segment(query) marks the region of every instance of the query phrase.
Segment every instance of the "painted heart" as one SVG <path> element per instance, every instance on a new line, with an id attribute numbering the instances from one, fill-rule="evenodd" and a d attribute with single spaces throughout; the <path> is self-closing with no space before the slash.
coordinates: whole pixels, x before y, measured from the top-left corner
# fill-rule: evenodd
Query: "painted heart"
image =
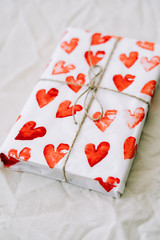
<path id="1" fill-rule="evenodd" d="M 131 129 L 133 128 L 141 122 L 144 118 L 145 114 L 145 110 L 141 107 L 137 108 L 136 108 L 133 114 L 132 114 L 130 110 L 127 111 L 127 123 L 129 128 Z"/>
<path id="2" fill-rule="evenodd" d="M 145 42 L 137 41 L 137 45 L 142 48 L 149 50 L 154 51 L 154 43 L 150 42 Z"/>
<path id="3" fill-rule="evenodd" d="M 73 107 L 74 106 L 70 107 L 71 103 L 71 101 L 67 100 L 65 101 L 64 101 L 61 103 L 60 104 L 57 111 L 56 116 L 56 118 L 62 118 L 70 116 L 72 116 L 72 111 Z M 75 105 L 74 112 L 75 115 L 77 112 L 77 111 L 81 111 L 83 109 L 81 105 Z"/>
<path id="4" fill-rule="evenodd" d="M 104 115 L 104 117 L 102 117 L 98 120 L 94 121 L 95 125 L 103 132 L 107 129 L 114 120 L 116 118 L 117 110 L 107 110 Z M 94 113 L 92 117 L 94 118 L 92 119 L 97 119 L 101 114 L 100 112 L 95 112 L 97 113 Z M 110 119 L 109 117 L 110 115 Z"/>
<path id="5" fill-rule="evenodd" d="M 89 165 L 91 166 L 89 167 L 92 167 L 98 163 L 107 156 L 108 152 L 110 148 L 110 144 L 107 142 L 102 142 L 98 145 L 97 149 L 95 149 L 95 145 L 91 143 L 87 144 L 85 147 L 85 153 L 87 157 Z"/>
<path id="6" fill-rule="evenodd" d="M 130 136 L 130 137 L 127 138 L 124 143 L 124 159 L 132 159 L 135 155 L 137 148 L 137 144 L 134 143 L 136 143 L 136 139 L 135 138 Z"/>
<path id="7" fill-rule="evenodd" d="M 86 52 L 85 53 L 85 58 L 89 66 L 91 67 L 90 60 L 91 58 L 92 65 L 95 66 L 98 62 L 102 60 L 105 54 L 105 52 L 103 51 L 97 51 L 95 55 L 94 56 L 92 51 L 90 51 L 90 55 L 89 56 L 89 51 L 88 51 Z"/>
<path id="8" fill-rule="evenodd" d="M 46 129 L 43 127 L 39 127 L 35 128 L 36 124 L 36 122 L 32 121 L 28 121 L 30 122 L 25 123 L 23 127 L 20 130 L 18 134 L 15 138 L 15 140 L 32 140 L 39 137 L 43 137 L 46 133 Z"/>
<path id="9" fill-rule="evenodd" d="M 27 161 L 31 156 L 31 149 L 26 147 L 23 149 L 22 149 L 18 156 L 17 150 L 15 149 L 13 149 L 9 150 L 8 155 L 7 157 L 3 152 L 0 156 L 1 160 L 3 163 L 5 167 L 9 167 L 13 165 L 14 165 L 20 161 L 17 159 L 23 159 L 21 160 Z"/>
<path id="10" fill-rule="evenodd" d="M 119 75 L 114 75 L 113 78 L 114 83 L 116 87 L 118 90 L 119 91 L 121 92 L 122 91 L 128 87 L 132 84 L 135 78 L 135 76 L 133 75 L 127 74 L 123 79 L 122 75 L 118 74 Z"/>
<path id="11" fill-rule="evenodd" d="M 54 168 L 57 163 L 66 155 L 69 149 L 70 148 L 68 144 L 60 143 L 55 152 L 55 148 L 54 145 L 50 144 L 46 145 L 43 152 L 44 155 L 48 165 L 49 165 L 50 168 Z"/>
<path id="12" fill-rule="evenodd" d="M 28 161 L 30 159 L 31 155 L 31 149 L 27 147 L 24 148 L 20 151 L 19 156 L 16 149 L 13 149 L 9 150 L 8 155 L 10 157 L 14 157 L 18 159 L 23 159 L 21 160 Z"/>
<path id="13" fill-rule="evenodd" d="M 8 157 L 3 153 L 0 154 L 0 159 L 3 163 L 5 167 L 9 167 L 13 165 L 14 165 L 20 161 L 18 160 L 13 157 Z"/>
<path id="14" fill-rule="evenodd" d="M 57 89 L 53 88 L 51 88 L 46 94 L 46 90 L 45 89 L 41 89 L 36 93 L 36 97 L 39 107 L 42 108 L 45 106 L 57 97 L 59 92 Z"/>
<path id="15" fill-rule="evenodd" d="M 126 54 L 121 54 L 120 57 L 119 56 L 121 62 L 128 68 L 129 68 L 137 61 L 138 57 L 138 52 L 130 52 L 129 55 L 129 57 L 126 56 Z"/>
<path id="16" fill-rule="evenodd" d="M 65 50 L 65 52 L 69 54 L 77 47 L 79 40 L 78 38 L 72 38 L 74 39 L 70 39 L 72 40 L 68 43 L 65 41 L 61 43 L 61 48 Z"/>
<path id="17" fill-rule="evenodd" d="M 111 39 L 111 36 L 104 36 L 102 37 L 101 33 L 96 33 L 92 35 L 92 39 L 91 44 L 92 45 L 102 44 L 105 43 Z"/>
<path id="18" fill-rule="evenodd" d="M 152 97 L 153 97 L 156 85 L 156 81 L 154 80 L 152 80 L 150 81 L 144 85 L 141 91 L 141 93 L 147 94 L 148 95 Z"/>
<path id="19" fill-rule="evenodd" d="M 151 57 L 153 58 L 149 61 L 147 57 L 142 57 L 140 61 L 140 62 L 145 70 L 147 72 L 148 72 L 154 68 L 158 65 L 160 64 L 160 57 L 158 56 L 153 56 L 155 57 Z"/>
<path id="20" fill-rule="evenodd" d="M 85 83 L 85 75 L 81 73 L 79 74 L 78 75 L 76 81 L 73 76 L 69 76 L 66 78 L 66 82 L 68 83 L 83 84 Z M 72 84 L 67 84 L 70 89 L 71 89 L 76 93 L 83 87 L 81 86 L 80 86 Z"/>
<path id="21" fill-rule="evenodd" d="M 110 192 L 115 186 L 116 188 L 118 183 L 119 184 L 120 183 L 120 179 L 119 178 L 115 178 L 110 176 L 108 177 L 106 182 L 103 181 L 102 178 L 98 177 L 93 180 L 97 180 L 104 189 L 108 192 Z"/>
<path id="22" fill-rule="evenodd" d="M 52 75 L 61 74 L 70 72 L 70 71 L 75 69 L 75 66 L 72 64 L 64 66 L 64 64 L 67 62 L 63 61 L 58 61 L 55 65 L 53 71 L 52 70 Z"/>

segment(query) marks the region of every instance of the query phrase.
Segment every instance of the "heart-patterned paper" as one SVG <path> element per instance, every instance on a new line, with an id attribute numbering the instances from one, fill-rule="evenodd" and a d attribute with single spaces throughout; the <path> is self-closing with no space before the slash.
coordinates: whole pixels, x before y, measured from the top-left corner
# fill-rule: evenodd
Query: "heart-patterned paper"
<path id="1" fill-rule="evenodd" d="M 69 43 L 65 41 L 61 43 L 61 48 L 64 49 L 65 52 L 69 54 L 72 52 L 73 52 L 73 50 L 77 47 L 79 40 L 78 38 L 75 38 L 71 39 L 71 41 Z"/>
<path id="2" fill-rule="evenodd" d="M 25 160 L 23 161 L 28 161 L 30 159 L 31 155 L 31 149 L 27 147 L 24 148 L 20 151 L 19 156 L 17 151 L 18 150 L 14 149 L 9 150 L 8 155 L 10 157 L 14 157 L 18 159 Z"/>
<path id="3" fill-rule="evenodd" d="M 39 107 L 42 108 L 55 99 L 58 95 L 59 91 L 57 89 L 53 88 L 51 88 L 46 94 L 46 90 L 45 89 L 41 89 L 36 93 L 36 97 Z"/>
<path id="4" fill-rule="evenodd" d="M 110 148 L 110 144 L 107 142 L 102 142 L 98 145 L 97 149 L 95 149 L 95 145 L 92 143 L 87 144 L 85 147 L 85 153 L 88 160 L 88 162 L 90 166 L 91 167 L 92 167 L 104 159 L 108 154 Z"/>
<path id="5" fill-rule="evenodd" d="M 91 66 L 90 59 L 91 61 L 93 66 L 95 66 L 98 62 L 102 60 L 105 54 L 105 52 L 103 51 L 97 51 L 94 55 L 92 51 L 87 51 L 85 54 L 85 58 L 90 68 Z"/>
<path id="6" fill-rule="evenodd" d="M 120 92 L 124 90 L 132 84 L 135 78 L 135 76 L 133 75 L 128 74 L 124 77 L 120 74 L 116 75 L 113 76 L 113 81 L 116 87 Z"/>
<path id="7" fill-rule="evenodd" d="M 132 115 L 131 110 L 128 110 L 126 115 L 128 127 L 131 129 L 138 125 L 143 120 L 145 115 L 145 111 L 144 108 L 140 107 L 138 107 L 138 109 L 137 107 Z"/>
<path id="8" fill-rule="evenodd" d="M 160 57 L 159 56 L 156 56 L 152 57 L 149 61 L 147 57 L 142 57 L 140 61 L 142 65 L 146 72 L 149 72 L 150 71 L 158 65 L 160 64 Z"/>
<path id="9" fill-rule="evenodd" d="M 107 110 L 104 115 L 105 116 L 102 116 L 99 120 L 95 120 L 94 122 L 97 127 L 103 132 L 107 129 L 114 120 L 116 118 L 117 110 Z M 101 114 L 100 112 L 97 112 L 93 114 L 92 118 L 95 119 L 99 118 Z"/>
<path id="10" fill-rule="evenodd" d="M 156 85 L 156 81 L 154 80 L 152 80 L 150 81 L 144 85 L 142 89 L 141 88 L 141 93 L 146 94 L 152 97 L 153 97 Z"/>
<path id="11" fill-rule="evenodd" d="M 46 133 L 46 128 L 42 127 L 43 126 L 39 127 L 36 128 L 36 122 L 34 121 L 30 121 L 26 123 L 25 123 L 21 129 L 20 130 L 18 134 L 15 138 L 15 140 L 32 140 L 36 138 L 43 137 Z"/>
<path id="12" fill-rule="evenodd" d="M 111 39 L 111 36 L 103 36 L 103 38 L 101 33 L 96 33 L 94 34 L 93 34 L 91 42 L 91 46 L 92 45 L 102 44 L 105 43 Z"/>
<path id="13" fill-rule="evenodd" d="M 64 101 L 61 103 L 60 104 L 57 111 L 56 116 L 56 118 L 62 118 L 66 117 L 71 116 L 73 115 L 72 110 L 73 112 L 73 106 L 70 107 L 70 106 L 72 102 L 68 100 Z M 81 105 L 75 105 L 74 112 L 75 115 L 77 112 L 82 110 L 83 109 Z"/>
<path id="14" fill-rule="evenodd" d="M 61 145 L 60 143 L 56 150 L 55 149 L 54 145 L 50 144 L 46 145 L 43 152 L 44 156 L 49 167 L 53 169 L 58 162 L 66 155 L 69 149 L 70 148 L 68 144 L 61 143 Z"/>
<path id="15" fill-rule="evenodd" d="M 129 67 L 133 66 L 133 64 L 137 61 L 138 57 L 138 52 L 130 52 L 129 55 L 129 57 L 126 56 L 126 54 L 121 54 L 120 57 L 119 56 L 121 62 L 128 68 L 131 68 Z"/>
<path id="16" fill-rule="evenodd" d="M 3 152 L 0 157 L 0 158 L 3 163 L 5 167 L 9 167 L 14 165 L 20 161 L 18 159 L 22 160 L 27 161 L 30 159 L 31 155 L 31 149 L 26 147 L 24 148 L 20 151 L 19 156 L 16 149 L 13 149 L 9 150 L 8 155 L 7 157 Z"/>
<path id="17" fill-rule="evenodd" d="M 62 74 L 70 72 L 70 71 L 75 69 L 75 66 L 73 64 L 65 65 L 67 63 L 64 61 L 58 61 L 55 65 L 52 72 L 52 75 Z"/>
<path id="18" fill-rule="evenodd" d="M 142 48 L 145 49 L 149 50 L 154 51 L 154 43 L 150 42 L 147 42 L 137 41 L 137 45 Z"/>
<path id="19" fill-rule="evenodd" d="M 9 167 L 16 164 L 16 163 L 20 162 L 20 161 L 11 156 L 7 156 L 3 153 L 0 154 L 0 159 L 3 163 L 5 167 Z"/>
<path id="20" fill-rule="evenodd" d="M 115 197 L 120 196 L 123 192 L 127 177 L 137 150 L 137 147 L 148 111 L 148 106 L 152 100 L 156 85 L 158 81 L 160 62 L 160 45 L 149 42 L 138 41 L 134 39 L 124 38 L 97 32 L 93 33 L 85 30 L 76 30 L 71 27 L 66 31 L 65 36 L 61 38 L 55 52 L 51 57 L 44 71 L 40 80 L 36 85 L 10 133 L 8 138 L 2 146 L 0 154 L 2 165 L 13 169 L 36 172 L 50 177 L 64 180 L 66 171 L 67 181 L 81 186 L 88 187 Z M 75 124 L 74 117 L 77 119 L 77 125 Z"/>
<path id="21" fill-rule="evenodd" d="M 97 180 L 104 189 L 108 192 L 110 192 L 113 188 L 118 187 L 116 186 L 120 183 L 120 179 L 118 178 L 116 178 L 109 176 L 106 181 L 105 183 L 102 179 L 103 178 L 98 177 L 93 180 Z"/>
<path id="22" fill-rule="evenodd" d="M 73 76 L 69 76 L 66 78 L 66 82 L 69 84 L 67 84 L 70 89 L 71 89 L 76 93 L 83 87 L 81 86 L 80 86 L 72 84 L 70 83 L 81 84 L 85 84 L 85 74 L 80 73 L 80 75 L 79 73 L 76 80 Z"/>
<path id="23" fill-rule="evenodd" d="M 136 139 L 136 138 L 131 136 L 127 138 L 124 143 L 124 157 L 125 161 L 127 159 L 131 159 L 135 156 L 137 148 Z"/>

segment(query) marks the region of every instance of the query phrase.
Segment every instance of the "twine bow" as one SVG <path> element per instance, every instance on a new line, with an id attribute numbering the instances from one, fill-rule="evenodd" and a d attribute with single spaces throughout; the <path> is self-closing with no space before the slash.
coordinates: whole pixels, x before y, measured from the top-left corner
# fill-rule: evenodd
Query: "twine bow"
<path id="1" fill-rule="evenodd" d="M 100 101 L 97 97 L 96 94 L 96 90 L 97 92 L 98 86 L 96 84 L 96 80 L 98 77 L 98 76 L 100 77 L 103 71 L 102 67 L 98 65 L 93 66 L 92 63 L 92 62 L 90 59 L 91 65 L 91 69 L 90 67 L 88 74 L 90 80 L 88 85 L 87 83 L 88 88 L 79 96 L 77 98 L 73 106 L 72 113 L 75 124 L 77 124 L 77 122 L 75 117 L 75 113 L 74 112 L 75 106 L 79 99 L 85 94 L 86 94 L 84 101 L 84 108 L 85 114 L 86 114 L 88 118 L 95 121 L 100 119 L 103 115 L 104 110 L 103 109 L 102 105 Z M 89 95 L 92 91 L 92 95 L 96 100 L 99 104 L 101 109 L 101 113 L 99 117 L 97 118 L 92 118 L 89 114 L 87 110 L 87 99 Z M 90 55 L 90 50 L 89 52 L 89 57 Z"/>
<path id="2" fill-rule="evenodd" d="M 85 115 L 90 119 L 93 121 L 97 121 L 98 120 L 102 117 L 104 112 L 103 107 L 99 99 L 97 98 L 96 93 L 99 87 L 100 83 L 107 68 L 113 53 L 115 49 L 120 38 L 121 37 L 117 37 L 116 41 L 110 54 L 107 62 L 103 70 L 102 67 L 98 65 L 95 65 L 93 66 L 90 54 L 90 50 L 91 42 L 90 44 L 88 53 L 90 65 L 91 66 L 88 73 L 89 79 L 89 84 L 87 84 L 88 88 L 78 97 L 77 98 L 73 106 L 72 113 L 75 124 L 77 124 L 77 122 L 75 116 L 75 111 L 74 113 L 75 106 L 79 99 L 85 94 L 86 94 L 86 96 L 84 100 L 84 107 Z M 94 118 L 89 115 L 88 111 L 93 100 L 96 100 L 98 103 L 101 109 L 101 113 L 99 117 L 98 118 Z M 92 91 L 92 96 L 91 100 L 88 105 L 87 103 L 87 100 L 89 95 Z"/>
<path id="3" fill-rule="evenodd" d="M 73 148 L 75 143 L 86 117 L 90 118 L 93 121 L 99 120 L 103 115 L 104 111 L 101 103 L 99 99 L 97 98 L 96 93 L 99 88 L 101 89 L 105 89 L 109 91 L 115 92 L 115 93 L 124 95 L 135 98 L 136 99 L 146 103 L 149 107 L 149 103 L 143 99 L 127 93 L 119 92 L 115 90 L 105 87 L 103 87 L 99 86 L 105 72 L 109 64 L 114 51 L 120 38 L 121 37 L 117 37 L 116 41 L 109 56 L 106 64 L 104 68 L 102 70 L 102 67 L 98 65 L 93 66 L 90 55 L 90 48 L 88 57 L 89 55 L 90 66 L 91 66 L 88 73 L 89 79 L 90 80 L 88 84 L 68 83 L 72 85 L 83 86 L 87 86 L 87 89 L 79 96 L 77 98 L 73 106 L 72 113 L 75 124 L 77 124 L 77 122 L 75 116 L 75 108 L 76 104 L 83 95 L 86 94 L 84 101 L 84 109 L 85 113 L 78 127 L 78 129 L 72 143 L 64 163 L 63 168 L 63 173 L 65 181 L 68 182 L 68 181 L 65 168 L 71 152 Z M 92 118 L 89 114 L 88 112 L 93 101 L 93 99 L 97 101 L 101 109 L 101 113 L 99 117 L 97 118 Z M 64 81 L 49 79 L 42 79 L 42 78 L 39 80 L 43 80 L 59 82 L 65 83 Z M 87 100 L 90 93 L 92 93 L 91 97 L 88 104 L 87 105 Z"/>

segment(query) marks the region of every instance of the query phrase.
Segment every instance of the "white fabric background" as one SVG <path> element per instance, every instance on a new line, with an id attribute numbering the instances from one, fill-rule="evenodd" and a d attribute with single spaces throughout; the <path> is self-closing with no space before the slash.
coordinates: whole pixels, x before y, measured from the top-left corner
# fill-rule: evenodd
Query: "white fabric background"
<path id="1" fill-rule="evenodd" d="M 159 146 L 160 138 L 159 120 L 160 116 L 160 88 L 159 88 L 152 103 L 149 115 L 144 128 L 134 164 L 130 174 L 124 194 L 120 199 L 113 199 L 101 194 L 71 185 L 31 174 L 15 172 L 5 168 L 0 170 L 0 239 L 7 240 L 26 240 L 30 239 L 37 240 L 91 240 L 119 240 L 156 240 L 160 238 L 160 150 Z M 1 145 L 18 116 L 31 91 L 43 70 L 66 27 L 70 26 L 105 32 L 112 35 L 120 35 L 148 41 L 160 42 L 160 2 L 156 0 L 127 0 L 80 0 L 37 1 L 29 0 L 0 0 L 0 117 L 0 145 Z"/>

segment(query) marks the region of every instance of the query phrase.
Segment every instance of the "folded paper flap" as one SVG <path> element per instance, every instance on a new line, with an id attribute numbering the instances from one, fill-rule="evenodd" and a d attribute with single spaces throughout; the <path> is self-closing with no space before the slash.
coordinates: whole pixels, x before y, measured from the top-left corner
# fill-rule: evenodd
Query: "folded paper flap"
<path id="1" fill-rule="evenodd" d="M 124 38 L 120 38 L 115 50 L 110 61 L 109 66 L 104 74 L 100 87 L 110 89 L 119 92 L 128 94 L 139 98 L 150 103 L 152 97 L 157 83 L 160 66 L 160 45 L 152 43 L 137 41 L 134 39 Z M 52 57 L 45 71 L 42 75 L 42 79 L 50 79 L 58 81 L 58 80 L 71 85 L 78 84 L 82 85 L 90 83 L 88 74 L 90 66 L 89 55 L 90 50 L 90 56 L 93 65 L 99 65 L 104 68 L 116 41 L 116 37 L 98 33 L 93 33 L 88 31 L 71 28 L 68 28 Z"/>

